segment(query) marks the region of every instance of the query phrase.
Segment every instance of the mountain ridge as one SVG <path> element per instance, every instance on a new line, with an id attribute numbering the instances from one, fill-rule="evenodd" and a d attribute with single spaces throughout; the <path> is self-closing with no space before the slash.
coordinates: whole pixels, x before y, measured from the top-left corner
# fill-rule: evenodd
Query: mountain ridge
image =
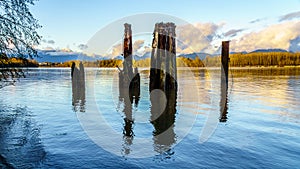
<path id="1" fill-rule="evenodd" d="M 113 59 L 118 60 L 123 60 L 123 56 L 119 55 L 114 57 L 104 56 L 99 55 L 89 56 L 83 53 L 77 52 L 72 52 L 74 51 L 69 52 L 58 50 L 38 50 L 38 56 L 40 57 L 35 58 L 35 60 L 41 63 L 42 62 L 48 62 L 57 63 L 69 61 L 74 60 L 84 60 L 88 61 L 105 60 Z M 192 59 L 194 59 L 198 57 L 202 60 L 203 60 L 208 56 L 212 57 L 217 56 L 219 56 L 219 54 L 210 54 L 202 52 L 196 52 L 194 53 L 184 54 L 180 54 L 176 57 L 184 57 Z M 286 50 L 278 48 L 274 48 L 276 49 L 257 49 L 253 51 L 249 52 L 244 51 L 240 52 L 230 52 L 230 54 L 243 53 L 241 54 L 254 53 L 258 53 L 279 52 L 291 52 Z M 146 52 L 141 56 L 137 55 L 133 55 L 133 59 L 136 60 L 141 60 L 149 58 L 151 58 L 151 52 Z"/>

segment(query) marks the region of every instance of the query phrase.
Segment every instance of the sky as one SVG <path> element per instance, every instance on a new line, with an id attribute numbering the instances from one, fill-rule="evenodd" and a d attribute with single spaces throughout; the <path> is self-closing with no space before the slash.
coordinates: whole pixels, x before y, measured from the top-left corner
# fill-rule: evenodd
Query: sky
<path id="1" fill-rule="evenodd" d="M 102 30 L 125 18 L 137 15 L 142 17 L 144 13 L 168 15 L 172 18 L 178 18 L 191 25 L 176 25 L 179 32 L 177 37 L 183 45 L 178 45 L 177 52 L 181 53 L 202 52 L 213 53 L 218 51 L 221 40 L 230 40 L 231 50 L 236 52 L 247 51 L 264 48 L 280 48 L 296 52 L 300 50 L 300 0 L 290 0 L 286 1 L 274 0 L 253 0 L 249 1 L 233 0 L 195 0 L 185 1 L 181 0 L 164 1 L 158 0 L 144 1 L 132 0 L 124 1 L 112 0 L 108 1 L 94 0 L 38 0 L 30 9 L 33 15 L 43 27 L 37 31 L 43 36 L 41 44 L 37 47 L 44 50 L 51 49 L 69 51 L 84 52 L 89 45 L 90 41 Z M 150 31 L 147 35 L 133 37 L 136 47 L 135 52 L 141 55 L 149 49 L 149 43 L 151 43 Z M 109 48 L 102 51 L 94 51 L 89 53 L 104 55 L 117 55 L 121 53 L 120 41 L 114 41 Z M 116 29 L 117 33 L 112 31 L 108 34 L 120 36 L 120 40 L 122 39 L 123 30 Z M 146 23 L 141 21 L 131 26 L 137 28 L 137 25 Z M 162 18 L 158 17 L 156 22 L 167 21 Z M 153 23 L 150 29 L 155 28 Z M 107 41 L 108 36 L 102 41 Z M 122 23 L 119 28 L 123 28 Z"/>

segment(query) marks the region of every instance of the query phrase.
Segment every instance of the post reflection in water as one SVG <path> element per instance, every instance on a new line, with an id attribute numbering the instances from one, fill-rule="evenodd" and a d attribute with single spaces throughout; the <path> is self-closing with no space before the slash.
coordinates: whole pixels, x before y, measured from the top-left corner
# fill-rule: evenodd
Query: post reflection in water
<path id="1" fill-rule="evenodd" d="M 155 130 L 153 132 L 154 150 L 160 154 L 165 154 L 170 155 L 174 154 L 171 150 L 171 146 L 176 143 L 176 135 L 174 131 L 175 116 L 176 110 L 177 90 L 175 89 L 166 90 L 165 92 L 161 91 L 163 90 L 153 89 L 150 96 L 151 106 L 151 122 L 153 125 Z"/>
<path id="2" fill-rule="evenodd" d="M 133 98 L 130 98 L 130 100 L 128 99 L 124 99 L 124 111 L 123 109 L 124 115 L 124 122 L 123 137 L 124 141 L 123 148 L 124 154 L 127 155 L 129 154 L 131 150 L 130 149 L 130 145 L 132 145 L 133 137 L 134 137 L 133 126 L 134 122 L 132 116 L 132 102 Z"/>
<path id="3" fill-rule="evenodd" d="M 79 65 L 76 65 L 75 61 L 74 63 L 73 61 L 71 69 L 72 85 L 72 102 L 73 110 L 76 112 L 85 112 L 85 104 L 86 100 L 85 95 L 85 73 L 83 64 L 80 61 Z"/>
<path id="4" fill-rule="evenodd" d="M 227 122 L 228 106 L 228 81 L 225 79 L 224 78 L 222 73 L 221 80 L 221 89 L 220 87 L 221 92 L 219 93 L 221 93 L 220 100 L 220 115 L 219 122 Z"/>
<path id="5" fill-rule="evenodd" d="M 134 134 L 133 128 L 134 122 L 132 112 L 132 104 L 134 103 L 137 108 L 140 97 L 140 88 L 135 84 L 140 80 L 140 76 L 137 72 L 137 70 L 135 70 L 134 77 L 129 85 L 126 83 L 122 83 L 121 85 L 121 81 L 119 81 L 120 85 L 119 86 L 119 102 L 123 102 L 124 103 L 124 107 L 123 111 L 124 115 L 124 121 L 123 138 L 124 142 L 123 146 L 123 150 L 124 155 L 128 155 L 131 151 L 130 146 L 131 146 L 133 142 Z M 119 77 L 123 77 L 123 72 L 120 72 Z"/>

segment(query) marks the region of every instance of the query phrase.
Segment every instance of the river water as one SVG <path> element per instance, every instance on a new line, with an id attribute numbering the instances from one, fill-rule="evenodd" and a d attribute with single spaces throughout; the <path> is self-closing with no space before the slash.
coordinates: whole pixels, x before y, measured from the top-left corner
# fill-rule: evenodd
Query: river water
<path id="1" fill-rule="evenodd" d="M 164 113 L 164 109 L 158 110 L 159 114 L 155 113 L 151 107 L 155 102 L 150 103 L 150 96 L 162 96 L 159 102 L 167 101 L 160 91 L 149 93 L 149 70 L 141 69 L 141 93 L 139 99 L 135 99 L 132 103 L 121 97 L 118 88 L 118 73 L 117 69 L 87 68 L 85 72 L 85 85 L 72 90 L 71 70 L 66 68 L 39 68 L 26 70 L 27 77 L 19 80 L 13 85 L 0 89 L 0 168 L 167 168 L 296 168 L 300 166 L 300 67 L 296 68 L 256 68 L 230 69 L 228 89 L 223 87 L 219 68 L 199 69 L 178 69 L 178 91 L 173 105 L 165 105 L 168 114 Z"/>

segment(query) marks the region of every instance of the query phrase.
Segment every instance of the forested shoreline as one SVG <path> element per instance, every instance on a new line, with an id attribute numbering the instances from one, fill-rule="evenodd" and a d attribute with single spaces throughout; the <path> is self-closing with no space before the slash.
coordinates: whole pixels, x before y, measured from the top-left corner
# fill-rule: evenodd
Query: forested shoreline
<path id="1" fill-rule="evenodd" d="M 38 67 L 39 65 L 37 61 L 29 59 L 18 57 L 8 57 L 4 54 L 0 54 L 0 68 L 4 68 L 17 67 Z"/>
<path id="2" fill-rule="evenodd" d="M 300 66 L 300 53 L 280 52 L 266 52 L 264 53 L 250 53 L 244 54 L 242 53 L 230 54 L 230 59 L 229 66 L 234 67 L 273 67 L 296 66 Z M 34 60 L 28 60 L 24 58 L 9 58 L 2 55 L 0 59 L 1 67 L 63 67 L 71 67 L 73 62 L 79 62 L 78 60 L 63 62 L 65 63 L 52 63 L 48 62 L 44 63 L 39 63 Z M 221 56 L 207 56 L 201 61 L 199 57 L 195 57 L 195 59 L 178 56 L 177 59 L 177 67 L 221 67 Z M 86 61 L 82 61 L 85 67 L 122 67 L 122 60 L 109 59 L 109 60 Z M 133 60 L 133 67 L 150 67 L 150 57 L 142 60 Z"/>

